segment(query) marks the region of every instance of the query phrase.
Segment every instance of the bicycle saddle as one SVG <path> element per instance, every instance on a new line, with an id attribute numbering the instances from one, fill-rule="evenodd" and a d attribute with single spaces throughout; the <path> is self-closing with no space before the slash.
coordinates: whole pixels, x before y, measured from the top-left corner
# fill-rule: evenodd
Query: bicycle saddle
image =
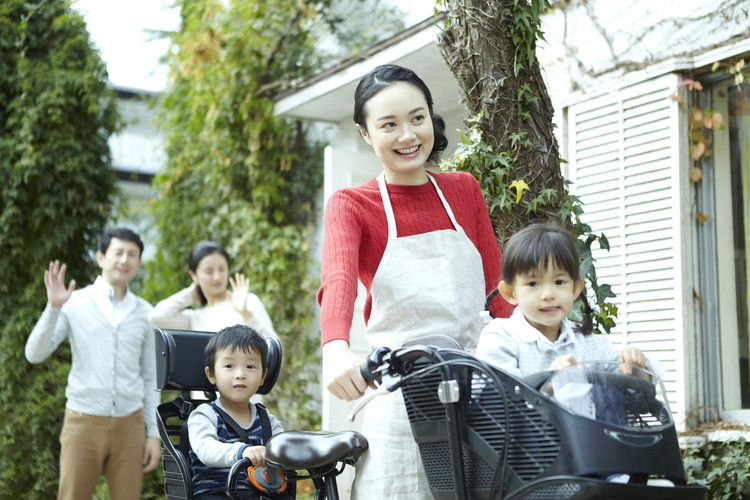
<path id="1" fill-rule="evenodd" d="M 353 431 L 330 432 L 324 431 L 287 431 L 272 436 L 266 444 L 266 462 L 278 468 L 290 470 L 311 469 L 333 465 L 340 461 L 351 459 L 355 459 L 368 449 L 367 439 L 360 433 Z"/>

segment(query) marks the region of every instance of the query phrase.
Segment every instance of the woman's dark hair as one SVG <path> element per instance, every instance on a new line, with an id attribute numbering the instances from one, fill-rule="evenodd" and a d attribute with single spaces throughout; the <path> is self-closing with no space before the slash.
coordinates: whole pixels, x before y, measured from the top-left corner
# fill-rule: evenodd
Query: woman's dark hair
<path id="1" fill-rule="evenodd" d="M 445 123 L 443 118 L 433 112 L 433 100 L 430 91 L 426 85 L 412 70 L 396 65 L 381 65 L 368 72 L 360 81 L 355 91 L 353 121 L 363 129 L 367 131 L 365 106 L 368 101 L 380 91 L 397 83 L 402 82 L 414 85 L 422 92 L 428 105 L 428 109 L 432 122 L 434 134 L 434 143 L 433 148 L 428 157 L 428 162 L 438 162 L 441 152 L 447 148 L 448 142 L 445 132 Z"/>
<path id="2" fill-rule="evenodd" d="M 568 231 L 554 223 L 537 223 L 529 226 L 513 235 L 508 241 L 502 254 L 502 272 L 503 280 L 511 287 L 515 278 L 519 274 L 537 270 L 545 271 L 549 265 L 553 265 L 566 271 L 574 281 L 580 279 L 580 259 L 574 238 Z M 593 318 L 584 287 L 579 297 L 584 304 L 583 323 L 575 330 L 586 335 L 593 332 Z"/>
<path id="3" fill-rule="evenodd" d="M 197 268 L 201 260 L 207 256 L 218 253 L 224 256 L 227 261 L 227 265 L 229 265 L 230 261 L 229 255 L 223 247 L 217 243 L 209 240 L 204 240 L 194 245 L 189 254 L 188 259 L 188 266 L 189 270 L 196 274 Z M 202 306 L 207 305 L 207 300 L 199 285 L 196 285 L 196 289 Z"/>
<path id="4" fill-rule="evenodd" d="M 232 351 L 241 350 L 249 355 L 252 351 L 256 352 L 261 358 L 261 367 L 264 372 L 266 367 L 268 352 L 268 345 L 264 337 L 248 326 L 238 324 L 221 329 L 216 335 L 210 338 L 204 351 L 205 360 L 205 364 L 213 375 L 217 352 L 222 349 L 228 348 Z"/>

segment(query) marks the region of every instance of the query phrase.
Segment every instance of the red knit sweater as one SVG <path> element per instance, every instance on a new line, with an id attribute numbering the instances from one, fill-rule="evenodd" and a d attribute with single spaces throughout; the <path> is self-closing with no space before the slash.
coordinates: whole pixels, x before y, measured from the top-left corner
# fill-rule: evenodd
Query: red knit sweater
<path id="1" fill-rule="evenodd" d="M 318 295 L 322 344 L 338 339 L 348 340 L 352 321 L 358 278 L 367 290 L 364 312 L 365 324 L 369 320 L 372 302 L 370 288 L 387 243 L 387 222 L 377 182 L 374 178 L 359 186 L 338 190 L 328 200 L 325 213 L 321 284 Z M 500 254 L 490 221 L 486 204 L 476 179 L 468 173 L 432 173 L 452 210 L 457 220 L 478 250 L 482 259 L 485 279 L 485 293 L 489 293 L 499 283 L 501 265 Z M 452 228 L 452 224 L 430 181 L 422 185 L 410 186 L 388 184 L 387 188 L 395 216 L 398 236 L 407 236 Z M 501 299 L 493 302 L 493 314 L 498 317 L 509 317 L 513 307 Z"/>

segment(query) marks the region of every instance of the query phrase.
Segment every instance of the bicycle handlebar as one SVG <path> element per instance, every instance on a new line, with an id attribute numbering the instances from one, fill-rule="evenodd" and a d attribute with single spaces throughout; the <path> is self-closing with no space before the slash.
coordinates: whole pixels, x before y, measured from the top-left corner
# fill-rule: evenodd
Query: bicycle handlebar
<path id="1" fill-rule="evenodd" d="M 412 360 L 421 357 L 433 358 L 434 347 L 418 345 L 393 349 L 386 347 L 381 347 L 372 352 L 360 366 L 360 373 L 369 386 L 374 382 L 386 385 L 389 391 L 397 389 L 400 385 L 400 381 L 403 376 L 409 374 L 413 369 Z M 384 383 L 384 376 L 387 380 Z"/>
<path id="2" fill-rule="evenodd" d="M 411 372 L 414 366 L 408 360 L 426 354 L 423 346 L 406 347 L 393 350 L 387 347 L 381 347 L 372 352 L 359 367 L 360 373 L 367 384 L 371 386 L 374 382 L 378 382 L 378 390 L 361 399 L 349 413 L 348 418 L 353 421 L 357 413 L 375 397 L 394 391 L 401 386 L 403 376 Z"/>

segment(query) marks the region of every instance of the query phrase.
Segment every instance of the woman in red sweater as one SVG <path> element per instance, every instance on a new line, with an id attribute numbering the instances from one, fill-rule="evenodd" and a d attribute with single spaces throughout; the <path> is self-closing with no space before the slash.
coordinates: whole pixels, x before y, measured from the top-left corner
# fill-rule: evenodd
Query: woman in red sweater
<path id="1" fill-rule="evenodd" d="M 362 185 L 337 191 L 326 203 L 321 287 L 317 296 L 320 303 L 324 384 L 333 395 L 348 401 L 362 396 L 368 387 L 358 370 L 362 360 L 349 351 L 349 335 L 359 279 L 367 290 L 365 308 L 366 336 L 372 350 L 385 345 L 394 348 L 427 335 L 442 334 L 453 337 L 467 350 L 473 351 L 483 325 L 480 316 L 487 295 L 500 280 L 500 255 L 485 202 L 477 181 L 468 173 L 427 173 L 426 164 L 435 163 L 447 145 L 444 120 L 434 113 L 431 93 L 422 80 L 411 70 L 393 65 L 379 66 L 363 77 L 355 93 L 354 123 L 364 140 L 372 147 L 384 170 L 378 177 Z M 399 391 L 366 406 L 362 429 L 369 442 L 369 450 L 357 467 L 352 498 L 407 500 L 431 497 Z M 503 304 L 495 315 L 509 316 L 511 306 Z"/>

